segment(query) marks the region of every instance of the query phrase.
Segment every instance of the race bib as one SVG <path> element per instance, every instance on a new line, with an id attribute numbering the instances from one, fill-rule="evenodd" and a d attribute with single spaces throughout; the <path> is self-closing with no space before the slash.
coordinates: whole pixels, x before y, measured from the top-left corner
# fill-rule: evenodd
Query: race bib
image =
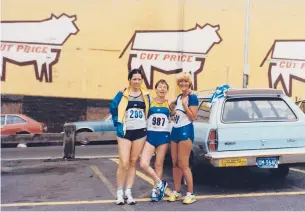
<path id="1" fill-rule="evenodd" d="M 148 122 L 148 130 L 153 131 L 168 131 L 169 123 L 169 121 L 166 115 L 164 114 L 154 114 L 150 116 Z"/>
<path id="2" fill-rule="evenodd" d="M 190 123 L 191 123 L 189 119 L 185 113 L 179 110 L 177 110 L 175 115 L 174 116 L 174 127 L 181 127 L 189 124 Z"/>
<path id="3" fill-rule="evenodd" d="M 135 108 L 131 108 L 126 111 L 126 129 L 128 130 L 132 130 L 137 129 L 146 128 L 146 123 L 144 110 L 143 109 Z"/>
<path id="4" fill-rule="evenodd" d="M 178 124 L 179 123 L 180 115 L 176 113 L 174 116 L 174 120 L 175 124 Z"/>

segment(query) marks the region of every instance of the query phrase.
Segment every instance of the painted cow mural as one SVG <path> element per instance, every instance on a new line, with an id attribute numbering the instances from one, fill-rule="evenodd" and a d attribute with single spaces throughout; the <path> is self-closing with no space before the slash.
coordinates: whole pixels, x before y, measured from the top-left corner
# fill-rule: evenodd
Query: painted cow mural
<path id="1" fill-rule="evenodd" d="M 284 91 L 288 96 L 292 97 L 292 79 L 297 80 L 305 83 L 305 40 L 275 40 L 273 44 L 259 67 L 262 67 L 267 60 L 270 62 L 268 71 L 269 83 L 269 88 L 276 88 L 279 82 L 281 82 L 283 86 Z M 267 58 L 271 55 L 270 59 Z"/>
<path id="2" fill-rule="evenodd" d="M 20 66 L 29 65 L 34 65 L 36 78 L 41 82 L 45 79 L 45 82 L 52 82 L 52 66 L 58 62 L 61 48 L 71 35 L 76 35 L 79 31 L 78 27 L 73 23 L 77 20 L 76 15 L 70 16 L 63 14 L 58 17 L 52 14 L 50 18 L 38 21 L 2 21 L 1 24 L 2 31 L 1 42 L 1 56 L 0 60 L 1 70 L 1 81 L 5 81 L 6 77 L 6 63 L 9 62 Z"/>
<path id="3" fill-rule="evenodd" d="M 146 86 L 151 90 L 153 86 L 153 71 L 158 71 L 167 74 L 175 74 L 181 72 L 188 72 L 192 74 L 194 85 L 194 89 L 197 90 L 197 74 L 203 71 L 206 56 L 215 44 L 218 44 L 223 40 L 218 33 L 220 26 L 218 25 L 214 26 L 207 24 L 202 27 L 196 23 L 196 26 L 188 30 L 171 30 L 149 31 L 136 31 L 122 52 L 119 58 L 123 56 L 129 46 L 131 46 L 128 63 L 128 69 L 129 71 L 135 68 L 141 68 L 145 75 L 145 80 Z"/>

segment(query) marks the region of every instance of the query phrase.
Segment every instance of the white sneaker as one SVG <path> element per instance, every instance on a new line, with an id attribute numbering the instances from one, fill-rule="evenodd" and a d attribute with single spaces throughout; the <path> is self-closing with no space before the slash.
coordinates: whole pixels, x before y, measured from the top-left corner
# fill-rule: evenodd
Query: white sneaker
<path id="1" fill-rule="evenodd" d="M 131 190 L 130 189 L 126 189 L 125 193 L 125 197 L 123 198 L 125 198 L 128 205 L 132 205 L 136 204 L 136 200 L 132 197 Z"/>
<path id="2" fill-rule="evenodd" d="M 116 204 L 119 205 L 124 205 L 125 204 L 124 199 L 124 195 L 122 190 L 118 190 L 117 193 Z"/>
<path id="3" fill-rule="evenodd" d="M 157 189 L 155 188 L 153 188 L 151 194 L 151 201 L 153 202 L 157 202 L 159 200 L 158 197 L 157 192 L 156 194 Z"/>

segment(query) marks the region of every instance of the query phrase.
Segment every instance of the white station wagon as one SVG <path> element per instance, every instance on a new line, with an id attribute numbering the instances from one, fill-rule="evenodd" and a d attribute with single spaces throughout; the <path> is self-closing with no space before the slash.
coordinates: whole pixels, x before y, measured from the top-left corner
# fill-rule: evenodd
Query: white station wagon
<path id="1" fill-rule="evenodd" d="M 305 162 L 305 115 L 297 105 L 287 96 L 281 90 L 273 89 L 242 89 L 236 90 L 228 90 L 225 97 L 219 99 L 212 103 L 211 108 L 207 107 L 207 101 L 201 101 L 199 109 L 199 118 L 194 122 L 195 132 L 195 137 L 191 159 L 191 166 L 198 168 L 200 164 L 205 163 L 217 167 L 249 167 L 253 166 L 257 167 L 270 169 L 271 174 L 276 176 L 285 177 L 289 171 L 289 166 Z M 200 118 L 202 112 L 208 113 L 210 117 Z M 194 168 L 193 172 L 198 171 Z"/>

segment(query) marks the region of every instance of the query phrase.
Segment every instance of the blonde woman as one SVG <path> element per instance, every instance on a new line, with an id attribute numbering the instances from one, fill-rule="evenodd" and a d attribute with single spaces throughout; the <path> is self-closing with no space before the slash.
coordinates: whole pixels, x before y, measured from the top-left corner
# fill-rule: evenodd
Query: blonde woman
<path id="1" fill-rule="evenodd" d="M 148 92 L 141 88 L 143 80 L 143 75 L 142 71 L 138 69 L 135 69 L 128 73 L 129 87 L 117 93 L 117 94 L 110 104 L 110 112 L 112 115 L 113 122 L 117 129 L 117 137 L 119 157 L 119 165 L 117 171 L 117 195 L 116 204 L 121 205 L 125 204 L 125 199 L 128 204 L 132 205 L 136 203 L 136 201 L 132 196 L 131 190 L 134 183 L 136 172 L 136 164 L 143 147 L 146 140 L 147 128 L 147 119 L 150 103 L 150 96 Z M 124 194 L 123 189 L 125 178 L 126 180 L 126 189 Z"/>
<path id="2" fill-rule="evenodd" d="M 198 108 L 198 99 L 196 95 L 191 91 L 192 85 L 192 78 L 190 74 L 185 72 L 181 72 L 177 77 L 177 84 L 181 90 L 181 94 L 179 94 L 175 102 L 171 104 L 172 114 L 174 117 L 174 123 L 171 134 L 171 141 L 170 145 L 173 168 L 174 189 L 168 200 L 169 202 L 173 202 L 177 200 L 182 199 L 182 194 L 180 193 L 181 185 L 182 173 L 187 183 L 187 191 L 186 195 L 183 200 L 183 204 L 190 204 L 196 201 L 196 198 L 193 192 L 193 182 L 192 173 L 189 167 L 189 160 L 193 142 L 194 138 L 194 131 L 193 122 L 197 114 Z"/>

